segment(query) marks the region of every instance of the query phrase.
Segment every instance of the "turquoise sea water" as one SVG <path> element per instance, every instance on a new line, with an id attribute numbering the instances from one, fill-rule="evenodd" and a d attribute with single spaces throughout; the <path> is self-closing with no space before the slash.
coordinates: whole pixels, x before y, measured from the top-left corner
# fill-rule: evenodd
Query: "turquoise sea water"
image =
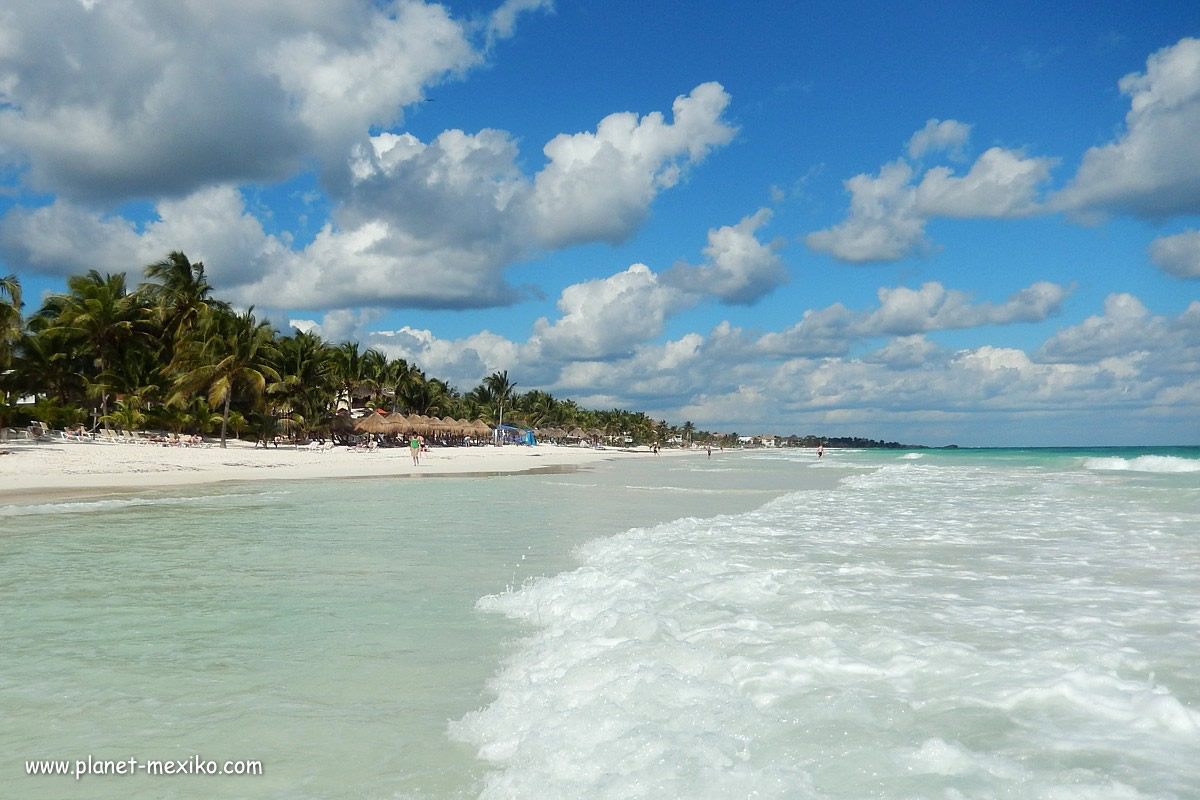
<path id="1" fill-rule="evenodd" d="M 1086 450 L 831 451 L 819 462 L 809 450 L 760 451 L 621 461 L 578 473 L 484 478 L 390 479 L 247 484 L 0 509 L 0 786 L 4 797 L 177 798 L 957 797 L 1200 798 L 1200 448 Z M 263 776 L 148 775 L 26 776 L 26 760 L 84 760 L 261 760 Z"/>

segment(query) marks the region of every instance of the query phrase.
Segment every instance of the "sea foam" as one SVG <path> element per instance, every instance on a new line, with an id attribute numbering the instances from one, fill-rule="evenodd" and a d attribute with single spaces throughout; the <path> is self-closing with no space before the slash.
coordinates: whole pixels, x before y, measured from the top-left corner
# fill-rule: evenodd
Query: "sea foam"
<path id="1" fill-rule="evenodd" d="M 1187 759 L 1200 740 L 1200 717 L 1175 692 L 1200 650 L 1178 622 L 1195 616 L 1196 592 L 1183 587 L 1200 575 L 1178 576 L 1175 560 L 1138 540 L 1138 533 L 1064 472 L 1050 482 L 1027 472 L 938 467 L 910 460 L 844 479 L 840 490 L 791 493 L 745 515 L 678 521 L 591 541 L 578 550 L 582 567 L 479 600 L 478 608 L 525 622 L 532 631 L 491 682 L 494 702 L 450 725 L 452 737 L 472 744 L 493 769 L 483 781 L 481 797 L 687 797 L 1000 796 L 1019 784 L 1022 796 L 1119 797 L 1173 796 L 1200 783 L 1200 767 Z M 1174 650 L 1159 653 L 1163 625 L 1173 628 Z M 1158 591 L 1159 575 L 1180 592 Z M 1136 786 L 1116 775 L 1140 775 Z"/>
<path id="2" fill-rule="evenodd" d="M 1087 469 L 1096 470 L 1172 473 L 1181 473 L 1200 472 L 1200 459 L 1181 458 L 1173 456 L 1144 455 L 1130 459 L 1115 457 L 1098 457 L 1086 459 L 1082 465 Z"/>

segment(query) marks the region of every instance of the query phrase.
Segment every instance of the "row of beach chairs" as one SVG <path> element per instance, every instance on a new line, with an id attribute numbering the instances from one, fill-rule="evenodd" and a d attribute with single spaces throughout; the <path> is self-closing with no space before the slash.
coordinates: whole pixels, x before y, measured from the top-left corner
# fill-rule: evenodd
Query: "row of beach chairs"
<path id="1" fill-rule="evenodd" d="M 35 425 L 29 427 L 29 437 L 36 441 L 54 441 L 91 444 L 123 444 L 194 447 L 213 447 L 212 443 L 204 441 L 201 437 L 156 432 L 134 431 L 104 428 L 91 431 L 76 429 L 53 430 Z"/>

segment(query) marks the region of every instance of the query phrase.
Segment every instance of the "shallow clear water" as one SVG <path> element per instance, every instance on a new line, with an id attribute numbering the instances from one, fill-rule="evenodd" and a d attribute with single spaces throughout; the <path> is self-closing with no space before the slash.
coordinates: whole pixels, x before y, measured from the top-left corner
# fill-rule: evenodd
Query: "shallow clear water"
<path id="1" fill-rule="evenodd" d="M 819 462 L 806 450 L 624 461 L 574 474 L 262 484 L 0 509 L 0 716 L 0 769 L 13 797 L 614 797 L 965 797 L 1200 797 L 1200 470 L 1200 450 L 831 452 Z M 25 759 L 84 759 L 261 759 L 263 776 L 24 777 Z"/>

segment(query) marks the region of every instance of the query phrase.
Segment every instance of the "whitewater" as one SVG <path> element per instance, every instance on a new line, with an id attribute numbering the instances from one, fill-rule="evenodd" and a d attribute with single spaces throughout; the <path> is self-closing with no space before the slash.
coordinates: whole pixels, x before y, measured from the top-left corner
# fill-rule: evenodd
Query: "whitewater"
<path id="1" fill-rule="evenodd" d="M 781 462 L 808 469 L 879 465 L 869 472 L 850 474 L 831 490 L 790 493 L 748 513 L 705 519 L 687 518 L 591 542 L 579 549 L 580 568 L 481 600 L 479 608 L 515 618 L 536 629 L 491 683 L 498 699 L 452 726 L 453 734 L 473 743 L 497 769 L 487 777 L 483 797 L 871 797 L 1155 798 L 1200 797 L 1200 484 L 1192 477 L 1200 461 L 1174 456 L 1002 451 L 998 453 L 909 453 L 889 464 L 876 453 L 841 453 L 838 465 L 780 454 Z"/>
<path id="2" fill-rule="evenodd" d="M 0 508 L 0 630 L 7 645 L 0 661 L 0 767 L 16 797 L 527 798 L 1198 798 L 1200 790 L 1200 448 L 1096 449 L 857 451 L 762 450 L 652 458 L 556 475 L 242 484 Z M 28 777 L 22 759 L 81 756 L 259 759 L 265 772 L 259 777 Z"/>

